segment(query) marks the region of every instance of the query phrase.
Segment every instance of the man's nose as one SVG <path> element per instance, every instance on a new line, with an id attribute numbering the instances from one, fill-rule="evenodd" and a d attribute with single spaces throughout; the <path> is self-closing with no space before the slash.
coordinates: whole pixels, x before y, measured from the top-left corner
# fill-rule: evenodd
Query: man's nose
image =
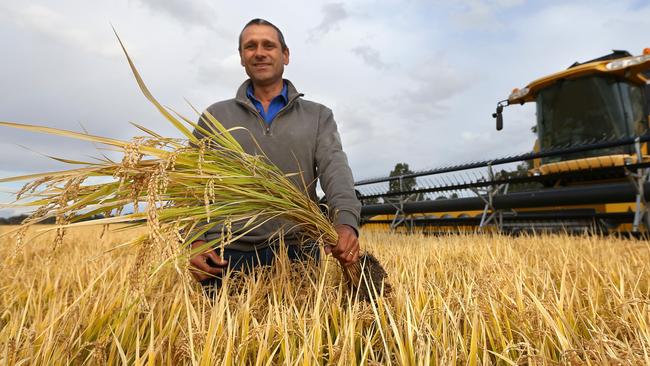
<path id="1" fill-rule="evenodd" d="M 266 53 L 263 47 L 260 46 L 255 49 L 254 57 L 255 56 L 257 58 L 262 58 L 266 56 Z"/>

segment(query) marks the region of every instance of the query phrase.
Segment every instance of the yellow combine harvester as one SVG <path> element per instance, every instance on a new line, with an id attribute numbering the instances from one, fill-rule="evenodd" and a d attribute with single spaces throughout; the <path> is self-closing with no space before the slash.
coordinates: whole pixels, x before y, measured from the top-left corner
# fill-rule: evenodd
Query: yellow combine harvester
<path id="1" fill-rule="evenodd" d="M 366 225 L 406 229 L 422 228 L 427 231 L 454 230 L 480 227 L 508 231 L 537 230 L 553 230 L 615 232 L 647 232 L 650 225 L 649 205 L 650 197 L 650 157 L 648 144 L 650 140 L 650 49 L 645 49 L 642 55 L 634 56 L 625 51 L 618 51 L 587 62 L 574 64 L 566 70 L 535 80 L 524 88 L 513 90 L 509 98 L 498 103 L 495 116 L 498 130 L 503 128 L 503 109 L 507 106 L 536 102 L 537 122 L 534 128 L 537 134 L 537 141 L 533 152 L 517 156 L 437 169 L 400 176 L 366 180 L 355 183 L 363 204 L 362 215 Z M 504 170 L 495 173 L 493 169 L 499 164 L 528 162 L 527 169 L 509 172 Z M 406 179 L 417 179 L 419 184 L 408 190 L 393 189 Z M 467 180 L 467 173 L 479 169 L 488 170 L 481 177 Z M 446 192 L 456 192 L 455 198 L 430 199 Z M 400 181 L 391 189 L 385 189 L 386 183 Z M 431 185 L 430 178 L 438 181 Z"/>

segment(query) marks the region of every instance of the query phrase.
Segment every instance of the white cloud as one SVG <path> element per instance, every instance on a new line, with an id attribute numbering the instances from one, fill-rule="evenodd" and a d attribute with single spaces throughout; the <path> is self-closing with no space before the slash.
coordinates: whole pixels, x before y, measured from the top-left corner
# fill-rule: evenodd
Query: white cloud
<path id="1" fill-rule="evenodd" d="M 466 72 L 464 73 L 457 68 L 453 66 L 441 55 L 440 56 L 426 59 L 422 61 L 409 71 L 409 75 L 411 79 L 412 88 L 404 92 L 404 101 L 409 107 L 419 109 L 427 113 L 434 112 L 443 108 L 445 101 L 455 97 L 459 92 L 472 87 L 471 78 L 472 75 Z"/>
<path id="2" fill-rule="evenodd" d="M 389 65 L 383 61 L 380 52 L 372 47 L 368 46 L 358 46 L 352 49 L 352 51 L 355 55 L 359 56 L 367 65 L 381 70 L 387 69 L 391 65 Z"/>
<path id="3" fill-rule="evenodd" d="M 19 5 L 18 6 L 7 3 L 4 5 L 0 5 L 0 9 L 4 15 L 4 21 L 13 23 L 20 27 L 26 28 L 52 39 L 63 43 L 70 47 L 80 48 L 88 52 L 104 56 L 113 57 L 120 55 L 119 49 L 115 47 L 114 38 L 107 34 L 103 36 L 98 35 L 86 29 L 70 26 L 69 21 L 64 15 L 49 7 L 42 5 L 35 4 Z"/>
<path id="4" fill-rule="evenodd" d="M 345 8 L 344 3 L 329 3 L 322 6 L 322 12 L 323 16 L 321 21 L 318 26 L 310 30 L 310 39 L 317 39 L 323 36 L 339 26 L 339 23 L 346 19 L 349 15 Z"/>
<path id="5" fill-rule="evenodd" d="M 135 0 L 136 2 L 149 9 L 155 14 L 160 14 L 174 20 L 185 29 L 202 28 L 212 31 L 219 36 L 223 38 L 231 36 L 234 32 L 221 26 L 223 20 L 211 1 L 205 0 Z"/>

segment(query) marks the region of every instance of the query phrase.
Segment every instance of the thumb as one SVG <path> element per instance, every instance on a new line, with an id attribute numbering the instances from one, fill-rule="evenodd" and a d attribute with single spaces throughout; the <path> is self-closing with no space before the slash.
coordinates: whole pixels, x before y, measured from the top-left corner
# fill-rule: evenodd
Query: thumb
<path id="1" fill-rule="evenodd" d="M 331 245 L 330 245 L 325 245 L 324 248 L 325 253 L 329 255 L 330 253 L 331 255 L 332 247 Z"/>

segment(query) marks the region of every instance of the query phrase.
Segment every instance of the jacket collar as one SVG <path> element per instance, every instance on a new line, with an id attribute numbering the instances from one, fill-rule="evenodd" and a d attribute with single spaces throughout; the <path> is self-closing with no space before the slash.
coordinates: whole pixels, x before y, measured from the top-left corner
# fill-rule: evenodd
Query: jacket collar
<path id="1" fill-rule="evenodd" d="M 237 90 L 235 99 L 240 102 L 246 103 L 250 103 L 250 102 L 247 96 L 247 92 L 248 88 L 251 83 L 251 79 L 246 79 Z M 287 88 L 287 98 L 289 102 L 293 100 L 298 97 L 302 97 L 304 95 L 301 93 L 299 93 L 292 83 L 288 79 L 283 79 Z"/>

